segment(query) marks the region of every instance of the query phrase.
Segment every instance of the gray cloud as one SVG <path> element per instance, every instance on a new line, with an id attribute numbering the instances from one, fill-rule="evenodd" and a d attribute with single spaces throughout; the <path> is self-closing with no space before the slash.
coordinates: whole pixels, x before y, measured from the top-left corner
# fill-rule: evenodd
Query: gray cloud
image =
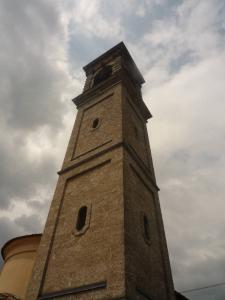
<path id="1" fill-rule="evenodd" d="M 64 119 L 68 109 L 68 105 L 64 103 L 68 88 L 72 82 L 67 66 L 65 49 L 67 37 L 61 17 L 59 2 L 51 1 L 29 1 L 23 0 L 19 3 L 9 0 L 0 2 L 0 13 L 2 37 L 0 43 L 1 50 L 0 63 L 1 67 L 0 72 L 1 110 L 0 114 L 1 160 L 1 167 L 2 175 L 0 181 L 0 207 L 6 208 L 15 197 L 26 200 L 36 194 L 39 186 L 47 190 L 52 188 L 59 162 L 56 155 L 55 142 L 65 127 Z"/>
<path id="2" fill-rule="evenodd" d="M 15 220 L 15 224 L 22 228 L 24 231 L 25 232 L 29 234 L 35 233 L 39 233 L 42 232 L 42 225 L 40 217 L 39 217 L 35 214 L 33 214 L 28 216 L 24 215 L 23 215 Z"/>
<path id="3" fill-rule="evenodd" d="M 3 55 L 0 57 L 1 69 L 1 87 L 0 85 L 1 94 L 5 96 L 1 97 L 2 117 L 8 126 L 12 126 L 16 129 L 20 128 L 28 130 L 33 130 L 38 126 L 49 125 L 59 127 L 62 119 L 62 113 L 65 109 L 60 100 L 62 89 L 67 83 L 67 78 L 63 70 L 58 67 L 55 61 L 56 51 L 52 53 L 53 47 L 60 41 L 60 37 L 63 33 L 60 24 L 59 13 L 56 6 L 50 1 L 23 1 L 17 4 L 13 1 L 1 1 L 1 8 L 0 12 L 2 37 L 0 43 Z"/>
<path id="4" fill-rule="evenodd" d="M 13 220 L 12 222 L 9 218 L 3 217 L 1 218 L 0 219 L 0 245 L 3 246 L 8 240 L 17 236 L 25 234 L 24 233 L 24 231 L 15 224 Z M 0 268 L 2 264 L 3 263 L 2 258 L 1 256 L 0 259 Z"/>
<path id="5" fill-rule="evenodd" d="M 15 149 L 8 148 L 0 150 L 1 158 L 1 164 L 0 162 L 1 171 L 4 176 L 1 176 L 0 182 L 0 186 L 1 194 L 0 192 L 1 200 L 0 207 L 5 208 L 10 205 L 10 199 L 16 198 L 18 197 L 25 200 L 38 192 L 36 190 L 38 185 L 41 185 L 47 188 L 52 188 L 53 184 L 56 180 L 55 176 L 56 170 L 55 161 L 52 160 L 50 153 L 42 157 L 41 162 L 35 165 L 35 169 L 33 163 L 28 161 L 24 156 L 24 152 L 20 149 L 20 145 L 17 145 L 17 151 L 15 157 L 13 154 Z"/>
<path id="6" fill-rule="evenodd" d="M 40 217 L 36 214 L 33 214 L 28 216 L 24 214 L 20 217 L 13 220 L 12 220 L 6 217 L 4 217 L 0 218 L 0 244 L 3 245 L 8 241 L 13 238 L 27 234 L 39 233 L 42 232 L 43 228 L 43 222 Z M 1 266 L 3 262 L 1 257 L 0 260 L 0 266 Z"/>
<path id="7" fill-rule="evenodd" d="M 0 103 L 1 107 L 0 116 L 0 135 L 1 141 L 0 154 L 1 158 L 0 163 L 1 174 L 0 179 L 0 216 L 1 245 L 8 239 L 20 235 L 40 230 L 47 213 L 49 202 L 51 198 L 56 180 L 56 172 L 59 168 L 62 157 L 57 156 L 59 152 L 57 143 L 59 139 L 64 144 L 68 137 L 68 133 L 63 133 L 68 123 L 66 119 L 69 107 L 65 100 L 72 98 L 71 89 L 73 80 L 70 74 L 66 59 L 66 50 L 67 36 L 60 12 L 60 3 L 56 1 L 29 1 L 23 0 L 18 3 L 14 1 L 8 0 L 0 2 L 0 24 L 1 36 L 0 45 L 1 49 L 0 62 L 0 88 L 1 96 Z M 24 215 L 23 208 L 27 212 Z"/>

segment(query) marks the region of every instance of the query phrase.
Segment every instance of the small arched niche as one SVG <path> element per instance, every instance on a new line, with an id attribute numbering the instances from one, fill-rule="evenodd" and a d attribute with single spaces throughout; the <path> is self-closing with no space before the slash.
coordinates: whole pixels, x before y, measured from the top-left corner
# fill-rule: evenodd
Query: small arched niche
<path id="1" fill-rule="evenodd" d="M 142 233 L 144 239 L 147 244 L 150 244 L 152 239 L 151 234 L 151 226 L 149 218 L 146 213 L 142 212 L 141 215 L 140 219 L 141 223 Z"/>
<path id="2" fill-rule="evenodd" d="M 100 127 L 101 121 L 102 120 L 98 117 L 94 118 L 91 122 L 91 130 L 94 130 Z"/>
<path id="3" fill-rule="evenodd" d="M 111 65 L 108 65 L 104 66 L 98 71 L 94 77 L 93 86 L 95 86 L 100 83 L 104 81 L 110 77 L 112 73 L 112 67 Z"/>
<path id="4" fill-rule="evenodd" d="M 90 223 L 91 207 L 92 206 L 82 205 L 77 212 L 76 216 L 75 227 L 75 235 L 79 235 L 84 234 L 89 227 Z"/>
<path id="5" fill-rule="evenodd" d="M 144 232 L 145 238 L 146 240 L 150 241 L 150 228 L 149 221 L 146 215 L 145 216 L 144 214 L 143 219 Z"/>
<path id="6" fill-rule="evenodd" d="M 81 231 L 84 227 L 86 223 L 87 211 L 87 206 L 83 206 L 79 209 L 77 218 L 76 227 L 77 231 Z"/>

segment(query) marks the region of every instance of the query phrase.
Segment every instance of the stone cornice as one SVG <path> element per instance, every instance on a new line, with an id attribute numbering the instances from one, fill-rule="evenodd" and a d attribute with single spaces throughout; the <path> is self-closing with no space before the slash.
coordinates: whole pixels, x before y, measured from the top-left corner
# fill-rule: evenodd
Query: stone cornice
<path id="1" fill-rule="evenodd" d="M 152 175 L 151 171 L 144 163 L 138 155 L 130 145 L 126 142 L 120 142 L 115 144 L 88 157 L 78 162 L 77 163 L 74 159 L 74 163 L 58 171 L 58 175 L 61 175 L 83 164 L 107 153 L 119 147 L 124 147 L 124 148 L 130 155 L 134 160 L 145 175 L 150 181 L 155 188 L 159 191 L 159 187 L 157 185 L 155 181 L 155 179 Z"/>
<path id="2" fill-rule="evenodd" d="M 142 99 L 141 92 L 137 90 L 139 89 L 134 87 L 134 83 L 130 80 L 128 73 L 129 72 L 125 69 L 126 70 L 121 70 L 116 73 L 116 74 L 112 76 L 107 80 L 92 88 L 86 91 L 74 98 L 72 100 L 78 109 L 83 105 L 92 100 L 92 98 L 97 97 L 95 96 L 100 95 L 105 92 L 109 89 L 112 89 L 113 86 L 119 83 L 123 83 L 127 88 L 128 91 L 129 89 L 129 93 L 131 96 L 132 100 L 136 107 L 141 113 L 146 122 L 152 116 L 149 110 Z"/>

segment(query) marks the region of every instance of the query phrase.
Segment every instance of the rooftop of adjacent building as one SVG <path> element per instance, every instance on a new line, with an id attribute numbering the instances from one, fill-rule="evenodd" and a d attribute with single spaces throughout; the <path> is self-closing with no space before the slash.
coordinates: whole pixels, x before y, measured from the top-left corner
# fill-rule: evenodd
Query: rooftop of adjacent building
<path id="1" fill-rule="evenodd" d="M 1 252 L 4 262 L 0 275 L 0 299 L 24 299 L 28 284 L 36 257 L 37 250 L 39 246 L 42 234 L 34 234 L 30 235 L 20 236 L 7 241 L 2 248 Z"/>
<path id="2" fill-rule="evenodd" d="M 42 234 L 40 233 L 36 234 L 35 234 L 20 236 L 16 237 L 11 239 L 4 244 L 1 250 L 1 254 L 4 261 L 5 261 L 15 254 L 20 253 L 23 251 L 30 251 L 33 249 L 37 249 L 39 245 Z"/>

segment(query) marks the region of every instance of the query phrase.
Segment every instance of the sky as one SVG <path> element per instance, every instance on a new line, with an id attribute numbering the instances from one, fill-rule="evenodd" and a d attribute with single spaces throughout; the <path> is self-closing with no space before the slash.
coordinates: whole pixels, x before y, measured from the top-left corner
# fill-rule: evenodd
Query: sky
<path id="1" fill-rule="evenodd" d="M 121 41 L 125 43 L 146 81 L 143 87 L 143 98 L 154 117 L 147 123 L 157 180 L 160 190 L 160 198 L 175 288 L 180 291 L 211 285 L 225 281 L 225 117 L 225 2 L 221 0 L 113 0 L 109 1 L 105 0 L 0 0 L 0 90 L 1 94 L 0 101 L 0 246 L 13 237 L 42 231 L 56 184 L 57 172 L 61 167 L 68 141 L 76 114 L 76 109 L 71 99 L 81 93 L 85 78 L 82 67 L 113 46 Z M 194 300 L 224 300 L 225 286 L 217 287 L 183 294 Z"/>

